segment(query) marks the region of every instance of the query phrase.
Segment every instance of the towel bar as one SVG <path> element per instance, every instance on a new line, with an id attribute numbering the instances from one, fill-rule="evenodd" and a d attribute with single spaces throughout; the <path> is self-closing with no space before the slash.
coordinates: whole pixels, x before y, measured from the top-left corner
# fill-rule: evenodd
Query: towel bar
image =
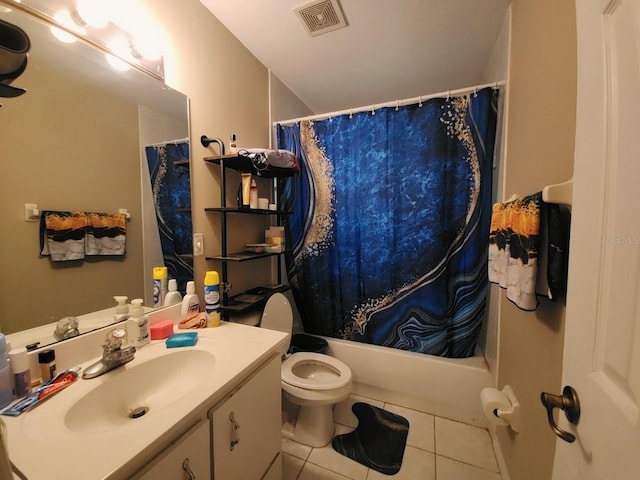
<path id="1" fill-rule="evenodd" d="M 542 189 L 542 198 L 544 202 L 561 204 L 571 206 L 572 204 L 573 182 L 573 178 L 565 182 L 546 186 Z"/>

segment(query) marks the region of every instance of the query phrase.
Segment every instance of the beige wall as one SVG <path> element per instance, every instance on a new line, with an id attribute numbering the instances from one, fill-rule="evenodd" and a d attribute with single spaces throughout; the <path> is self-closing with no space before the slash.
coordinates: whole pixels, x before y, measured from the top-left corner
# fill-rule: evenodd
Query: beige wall
<path id="1" fill-rule="evenodd" d="M 205 148 L 200 144 L 199 136 L 219 137 L 228 145 L 229 134 L 236 133 L 239 147 L 267 147 L 269 143 L 268 90 L 268 72 L 216 18 L 199 2 L 195 0 L 177 2 L 173 0 L 142 0 L 170 38 L 169 48 L 165 55 L 165 72 L 167 84 L 190 97 L 192 176 L 192 205 L 194 232 L 204 232 L 206 256 L 220 254 L 220 216 L 214 213 L 204 214 L 204 207 L 220 207 L 219 170 L 206 164 L 201 158 L 217 153 L 215 145 Z M 270 280 L 270 260 L 260 260 L 231 265 L 229 269 L 234 294 L 259 283 Z M 242 244 L 261 241 L 267 219 L 248 215 L 240 216 L 230 216 L 230 228 L 234 233 L 231 239 L 231 248 L 240 248 Z M 194 268 L 197 292 L 200 293 L 205 271 L 210 268 L 220 271 L 220 263 L 196 256 Z M 239 176 L 232 174 L 228 189 L 228 202 L 234 202 Z M 261 196 L 268 194 L 269 182 L 261 181 L 258 185 Z"/>
<path id="2" fill-rule="evenodd" d="M 503 181 L 505 195 L 534 193 L 547 184 L 564 181 L 572 177 L 575 127 L 576 81 L 576 41 L 575 8 L 573 0 L 514 0 L 512 4 L 512 25 L 507 114 L 507 142 Z M 518 435 L 505 428 L 497 428 L 497 437 L 512 480 L 550 479 L 556 438 L 548 426 L 545 411 L 539 400 L 541 391 L 561 393 L 562 353 L 565 309 L 564 302 L 554 303 L 543 299 L 536 312 L 524 312 L 515 307 L 498 287 L 492 286 L 492 295 L 499 295 L 499 336 L 498 381 L 500 389 L 507 384 L 512 386 L 521 404 L 523 423 L 522 430 Z"/>

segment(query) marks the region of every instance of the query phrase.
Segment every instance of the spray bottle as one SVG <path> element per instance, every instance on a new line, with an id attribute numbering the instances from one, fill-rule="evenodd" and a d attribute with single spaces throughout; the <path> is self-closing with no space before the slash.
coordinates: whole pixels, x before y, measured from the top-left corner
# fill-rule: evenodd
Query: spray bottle
<path id="1" fill-rule="evenodd" d="M 153 283 L 154 305 L 155 309 L 163 306 L 164 299 L 168 291 L 168 271 L 167 267 L 153 267 Z"/>
<path id="2" fill-rule="evenodd" d="M 205 275 L 204 284 L 205 309 L 208 327 L 216 327 L 220 325 L 220 293 L 219 276 L 217 271 L 207 271 Z"/>

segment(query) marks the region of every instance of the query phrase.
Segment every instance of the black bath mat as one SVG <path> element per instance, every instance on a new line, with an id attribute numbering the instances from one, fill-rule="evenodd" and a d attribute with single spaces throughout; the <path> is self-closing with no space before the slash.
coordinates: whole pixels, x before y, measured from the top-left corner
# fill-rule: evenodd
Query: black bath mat
<path id="1" fill-rule="evenodd" d="M 353 403 L 352 409 L 359 422 L 357 428 L 352 432 L 334 437 L 332 444 L 333 448 L 339 453 L 381 473 L 391 475 L 397 474 L 401 467 L 409 426 L 408 420 L 403 417 L 362 402 Z"/>

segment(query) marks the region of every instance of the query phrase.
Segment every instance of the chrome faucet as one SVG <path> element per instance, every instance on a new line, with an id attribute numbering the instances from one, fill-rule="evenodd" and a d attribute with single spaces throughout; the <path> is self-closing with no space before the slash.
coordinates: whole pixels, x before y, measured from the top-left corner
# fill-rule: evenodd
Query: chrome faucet
<path id="1" fill-rule="evenodd" d="M 123 343 L 127 336 L 126 331 L 122 328 L 117 328 L 112 330 L 107 334 L 103 348 L 103 358 L 85 369 L 82 376 L 85 380 L 97 377 L 126 363 L 133 360 L 136 350 L 134 346 L 123 347 Z"/>

